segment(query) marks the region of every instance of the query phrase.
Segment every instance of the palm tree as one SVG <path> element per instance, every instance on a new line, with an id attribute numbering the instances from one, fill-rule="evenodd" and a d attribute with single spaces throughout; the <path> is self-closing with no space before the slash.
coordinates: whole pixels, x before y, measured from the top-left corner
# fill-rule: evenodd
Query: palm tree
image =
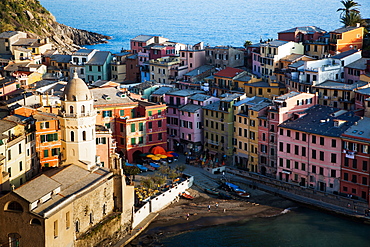
<path id="1" fill-rule="evenodd" d="M 348 16 L 350 12 L 360 13 L 358 12 L 360 12 L 358 8 L 355 8 L 361 6 L 361 5 L 356 2 L 355 2 L 352 0 L 341 0 L 340 2 L 342 3 L 343 7 L 338 9 L 337 12 L 342 12 L 341 15 L 342 18 L 344 16 L 342 15 Z"/>
<path id="2" fill-rule="evenodd" d="M 339 19 L 341 19 L 340 22 L 344 24 L 346 26 L 356 26 L 358 22 L 360 25 L 361 26 L 366 26 L 366 21 L 363 19 L 362 18 L 360 14 L 355 12 L 350 12 L 349 15 L 344 16 Z"/>

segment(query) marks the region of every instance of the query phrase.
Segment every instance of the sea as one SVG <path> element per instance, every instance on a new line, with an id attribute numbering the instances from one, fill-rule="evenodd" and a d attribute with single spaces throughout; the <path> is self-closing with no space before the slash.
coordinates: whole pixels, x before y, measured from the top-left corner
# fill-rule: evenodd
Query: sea
<path id="1" fill-rule="evenodd" d="M 219 45 L 228 45 L 238 47 L 242 47 L 245 41 L 249 40 L 255 43 L 264 40 L 277 38 L 277 33 L 294 27 L 305 26 L 316 26 L 328 31 L 332 31 L 342 26 L 339 20 L 340 13 L 336 10 L 342 6 L 339 0 L 208 0 L 59 0 L 39 0 L 39 2 L 55 16 L 57 21 L 66 25 L 111 36 L 111 40 L 107 43 L 86 47 L 116 53 L 124 49 L 129 49 L 129 40 L 141 34 L 152 35 L 159 35 L 180 43 L 192 45 L 202 41 L 206 45 L 214 46 Z M 168 236 L 162 240 L 163 246 L 190 247 L 242 247 L 246 246 L 261 247 L 312 247 L 324 246 L 347 247 L 370 247 L 370 226 L 301 206 L 280 216 L 268 218 L 258 218 L 248 221 L 189 231 L 179 234 Z M 370 18 L 370 0 L 356 0 L 362 6 L 358 7 L 364 18 Z"/>

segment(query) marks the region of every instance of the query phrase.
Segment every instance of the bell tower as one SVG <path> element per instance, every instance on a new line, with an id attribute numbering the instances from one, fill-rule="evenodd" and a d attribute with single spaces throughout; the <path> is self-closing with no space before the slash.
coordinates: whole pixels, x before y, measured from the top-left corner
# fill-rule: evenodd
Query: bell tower
<path id="1" fill-rule="evenodd" d="M 85 169 L 89 170 L 96 165 L 96 139 L 95 135 L 96 113 L 93 107 L 93 99 L 92 95 L 84 81 L 78 77 L 76 71 L 73 78 L 67 84 L 61 99 L 61 109 L 58 115 L 59 116 L 62 141 L 61 139 L 62 149 L 61 154 L 62 160 L 62 164 L 66 165 L 71 164 L 79 165 Z"/>

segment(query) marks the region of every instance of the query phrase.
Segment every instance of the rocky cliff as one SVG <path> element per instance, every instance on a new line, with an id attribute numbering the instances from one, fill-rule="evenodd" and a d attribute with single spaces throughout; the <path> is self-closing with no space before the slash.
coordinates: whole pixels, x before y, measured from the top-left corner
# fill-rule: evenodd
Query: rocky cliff
<path id="1" fill-rule="evenodd" d="M 106 42 L 110 37 L 104 35 L 74 28 L 58 23 L 53 15 L 49 12 L 40 4 L 38 0 L 0 0 L 0 32 L 7 31 L 22 31 L 28 33 L 31 38 L 44 38 L 48 37 L 50 40 L 60 52 L 68 54 L 73 51 L 84 45 L 88 45 Z"/>

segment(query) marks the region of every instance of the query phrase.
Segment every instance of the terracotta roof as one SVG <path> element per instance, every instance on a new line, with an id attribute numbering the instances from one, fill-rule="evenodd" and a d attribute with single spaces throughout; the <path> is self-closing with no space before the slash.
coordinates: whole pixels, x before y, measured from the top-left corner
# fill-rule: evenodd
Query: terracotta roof
<path id="1" fill-rule="evenodd" d="M 230 67 L 226 67 L 226 68 L 214 74 L 215 76 L 224 77 L 232 78 L 234 77 L 240 73 L 244 71 L 245 70 Z"/>

